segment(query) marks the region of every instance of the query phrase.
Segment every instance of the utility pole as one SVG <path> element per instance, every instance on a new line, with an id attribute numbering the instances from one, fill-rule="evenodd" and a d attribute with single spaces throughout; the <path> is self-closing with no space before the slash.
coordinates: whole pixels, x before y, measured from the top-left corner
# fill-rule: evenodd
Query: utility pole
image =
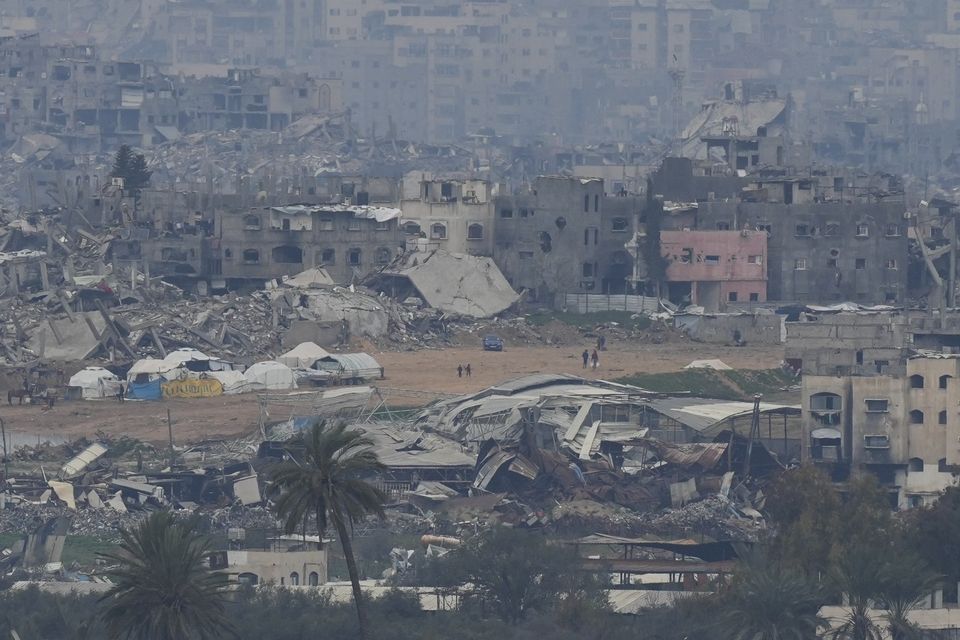
<path id="1" fill-rule="evenodd" d="M 0 420 L 0 436 L 2 436 L 3 456 L 4 482 L 5 484 L 7 482 L 8 474 L 8 459 L 7 440 L 5 432 L 5 425 L 1 417 Z"/>
<path id="2" fill-rule="evenodd" d="M 683 83 L 685 72 L 679 65 L 679 60 L 675 54 L 672 59 L 674 63 L 669 70 L 669 74 L 673 82 L 673 94 L 671 98 L 672 116 L 672 130 L 675 148 L 675 155 L 679 157 L 682 153 L 682 123 L 683 101 Z"/>
<path id="3" fill-rule="evenodd" d="M 745 478 L 749 475 L 751 458 L 753 445 L 755 439 L 759 439 L 760 433 L 760 405 L 762 394 L 755 394 L 751 422 L 751 428 L 746 451 L 742 472 L 742 476 Z"/>
<path id="4" fill-rule="evenodd" d="M 172 428 L 172 424 L 171 415 L 169 406 L 166 411 L 167 415 L 168 430 L 170 453 L 170 467 L 172 471 L 176 461 L 173 438 Z"/>

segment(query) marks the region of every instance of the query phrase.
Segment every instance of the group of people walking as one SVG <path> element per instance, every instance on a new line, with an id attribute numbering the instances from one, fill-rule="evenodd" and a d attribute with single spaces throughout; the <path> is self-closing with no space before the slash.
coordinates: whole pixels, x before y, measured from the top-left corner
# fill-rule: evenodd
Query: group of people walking
<path id="1" fill-rule="evenodd" d="M 581 355 L 584 369 L 589 367 L 596 370 L 599 366 L 599 351 L 605 351 L 606 340 L 605 336 L 601 335 L 597 339 L 596 348 L 591 352 L 585 348 Z"/>

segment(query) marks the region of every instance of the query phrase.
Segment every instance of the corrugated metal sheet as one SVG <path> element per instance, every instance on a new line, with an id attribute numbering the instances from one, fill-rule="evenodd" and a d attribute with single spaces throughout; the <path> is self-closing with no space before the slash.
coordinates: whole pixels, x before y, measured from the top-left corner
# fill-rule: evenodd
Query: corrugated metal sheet
<path id="1" fill-rule="evenodd" d="M 724 443 L 702 443 L 698 444 L 676 445 L 659 445 L 658 454 L 665 461 L 686 468 L 697 466 L 704 470 L 712 469 L 722 460 L 728 445 Z"/>
<path id="2" fill-rule="evenodd" d="M 99 443 L 92 443 L 63 466 L 60 473 L 60 478 L 69 479 L 79 474 L 93 462 L 102 456 L 107 452 L 107 448 L 103 445 Z"/>
<path id="3" fill-rule="evenodd" d="M 690 398 L 661 398 L 650 400 L 648 404 L 652 409 L 675 420 L 685 426 L 700 432 L 705 431 L 732 418 L 751 415 L 753 410 L 753 404 L 748 402 L 725 401 L 712 399 Z M 761 413 L 783 413 L 800 415 L 800 406 L 761 403 L 760 408 Z"/>

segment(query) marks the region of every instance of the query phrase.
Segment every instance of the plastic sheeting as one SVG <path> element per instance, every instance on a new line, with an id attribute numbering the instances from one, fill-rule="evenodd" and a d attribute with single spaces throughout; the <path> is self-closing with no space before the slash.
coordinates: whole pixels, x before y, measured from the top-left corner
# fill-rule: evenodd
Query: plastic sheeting
<path id="1" fill-rule="evenodd" d="M 265 361 L 253 365 L 244 372 L 244 376 L 252 389 L 261 390 L 291 390 L 297 388 L 296 378 L 292 370 L 282 363 L 275 361 Z"/>
<path id="2" fill-rule="evenodd" d="M 99 367 L 88 367 L 74 374 L 68 382 L 68 386 L 79 388 L 83 399 L 91 399 L 116 398 L 121 388 L 121 381 L 114 373 Z"/>
<path id="3" fill-rule="evenodd" d="M 130 399 L 141 400 L 160 400 L 162 397 L 161 378 L 157 378 L 148 382 L 142 383 L 130 383 L 127 388 L 126 396 Z"/>

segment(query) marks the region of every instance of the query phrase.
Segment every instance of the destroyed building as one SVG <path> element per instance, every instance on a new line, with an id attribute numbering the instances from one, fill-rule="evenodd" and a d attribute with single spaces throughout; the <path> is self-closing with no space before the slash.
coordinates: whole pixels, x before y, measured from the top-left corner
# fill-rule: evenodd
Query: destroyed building
<path id="1" fill-rule="evenodd" d="M 766 282 L 767 235 L 764 231 L 748 230 L 732 231 L 661 231 L 660 236 L 660 250 L 667 262 L 666 277 L 668 298 L 675 303 L 685 302 L 703 307 L 707 311 L 720 311 L 729 302 L 765 302 L 767 297 Z"/>
<path id="2" fill-rule="evenodd" d="M 865 473 L 872 473 L 890 494 L 892 504 L 904 508 L 926 505 L 946 487 L 954 484 L 957 451 L 956 390 L 951 381 L 958 375 L 956 354 L 960 325 L 953 310 L 945 313 L 884 307 L 870 308 L 847 304 L 836 307 L 810 307 L 796 312 L 786 323 L 786 362 L 802 372 L 803 459 L 824 468 L 838 482 Z"/>
<path id="3" fill-rule="evenodd" d="M 217 217 L 215 241 L 217 248 L 211 255 L 210 278 L 227 283 L 264 281 L 298 273 L 310 267 L 322 267 L 336 282 L 347 284 L 389 264 L 402 251 L 404 238 L 400 225 L 400 213 L 398 209 L 370 206 L 323 206 L 289 205 L 242 211 L 219 211 Z"/>
<path id="4" fill-rule="evenodd" d="M 444 312 L 479 318 L 492 317 L 506 310 L 518 301 L 519 297 L 506 280 L 491 258 L 451 253 L 441 250 L 418 250 L 406 254 L 371 278 L 369 284 L 378 290 L 398 300 L 418 299 L 430 307 Z"/>
<path id="5" fill-rule="evenodd" d="M 643 201 L 637 196 L 622 194 L 606 196 L 603 179 L 539 176 L 529 192 L 496 199 L 496 214 L 494 258 L 514 288 L 528 289 L 533 299 L 549 303 L 560 294 L 582 292 L 625 293 L 634 274 L 635 258 L 628 251 L 626 246 L 636 231 Z"/>
<path id="6" fill-rule="evenodd" d="M 406 234 L 429 239 L 430 243 L 448 252 L 487 256 L 493 256 L 496 187 L 487 181 L 471 180 L 414 180 L 412 175 L 404 178 L 403 199 L 400 205 L 403 212 L 403 226 Z"/>
<path id="7" fill-rule="evenodd" d="M 862 303 L 900 303 L 905 299 L 909 256 L 905 214 L 907 210 L 903 194 L 895 185 L 878 184 L 871 188 L 843 190 L 843 183 L 825 189 L 817 179 L 777 178 L 756 182 L 742 192 L 739 201 L 726 202 L 712 201 L 698 203 L 696 229 L 762 230 L 767 232 L 767 299 L 808 302 L 849 300 Z"/>
<path id="8" fill-rule="evenodd" d="M 960 401 L 955 381 L 960 374 L 957 356 L 943 354 L 922 353 L 906 359 L 904 373 L 832 376 L 804 375 L 802 400 L 804 409 L 803 437 L 804 459 L 823 468 L 836 480 L 844 480 L 863 473 L 871 473 L 890 494 L 892 504 L 901 508 L 919 507 L 930 504 L 938 498 L 943 489 L 956 484 L 955 471 L 959 462 L 957 444 L 960 432 L 955 408 Z"/>

